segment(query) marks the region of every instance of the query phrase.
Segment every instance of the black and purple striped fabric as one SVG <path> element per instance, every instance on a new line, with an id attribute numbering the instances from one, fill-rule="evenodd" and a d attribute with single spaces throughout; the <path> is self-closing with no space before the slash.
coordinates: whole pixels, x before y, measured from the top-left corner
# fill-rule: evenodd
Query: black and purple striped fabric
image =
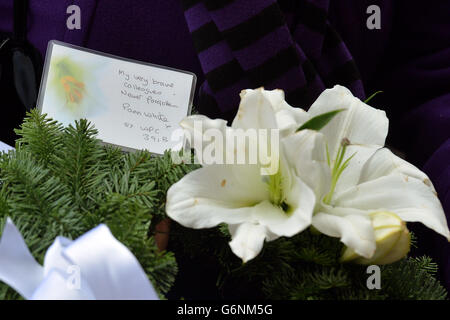
<path id="1" fill-rule="evenodd" d="M 308 108 L 323 90 L 337 84 L 345 85 L 358 97 L 363 98 L 365 94 L 358 70 L 348 49 L 328 20 L 328 12 L 329 0 L 182 0 L 185 16 L 206 80 L 200 87 L 198 107 L 201 112 L 211 115 L 214 108 L 217 114 L 230 120 L 239 106 L 239 93 L 242 89 L 262 87 L 269 89 L 279 88 L 285 91 L 287 101 L 294 106 Z"/>

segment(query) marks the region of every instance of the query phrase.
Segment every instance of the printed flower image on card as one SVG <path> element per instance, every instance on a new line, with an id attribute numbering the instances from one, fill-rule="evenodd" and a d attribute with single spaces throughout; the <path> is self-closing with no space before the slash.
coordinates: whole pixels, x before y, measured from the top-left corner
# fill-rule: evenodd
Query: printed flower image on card
<path id="1" fill-rule="evenodd" d="M 101 71 L 102 69 L 101 64 L 94 64 L 94 61 L 79 61 L 76 56 L 69 55 L 55 57 L 51 62 L 48 87 L 50 98 L 53 102 L 54 106 L 59 109 L 60 114 L 66 117 L 69 122 L 105 111 L 106 108 L 103 103 L 103 93 L 97 84 L 96 80 L 102 77 Z"/>

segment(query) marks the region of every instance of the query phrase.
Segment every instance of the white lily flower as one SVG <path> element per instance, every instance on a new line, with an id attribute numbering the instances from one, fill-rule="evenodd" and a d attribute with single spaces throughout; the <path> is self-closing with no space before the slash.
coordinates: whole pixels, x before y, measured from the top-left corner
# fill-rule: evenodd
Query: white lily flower
<path id="1" fill-rule="evenodd" d="M 266 163 L 259 161 L 251 165 L 248 160 L 253 156 L 255 151 L 248 146 L 254 141 L 259 148 L 272 146 L 278 142 L 271 139 L 262 139 L 249 135 L 246 143 L 240 142 L 235 146 L 232 138 L 249 132 L 244 130 L 271 129 L 284 132 L 292 125 L 291 115 L 285 116 L 282 106 L 284 102 L 284 93 L 280 90 L 268 91 L 258 90 L 246 90 L 241 93 L 241 101 L 237 115 L 230 128 L 223 119 L 214 120 L 198 115 L 188 117 L 180 123 L 191 138 L 191 145 L 196 149 L 197 157 L 200 161 L 203 153 L 211 143 L 206 132 L 214 129 L 218 136 L 225 137 L 223 144 L 217 144 L 216 152 L 224 153 L 222 159 L 232 155 L 245 154 L 245 164 L 214 164 L 202 162 L 203 167 L 188 174 L 168 189 L 166 209 L 168 216 L 184 226 L 197 229 L 214 227 L 222 223 L 228 224 L 232 239 L 230 246 L 233 252 L 245 262 L 249 261 L 258 255 L 265 241 L 272 241 L 282 236 L 291 237 L 310 226 L 315 200 L 314 192 L 303 182 L 287 164 L 286 151 L 282 148 L 276 149 L 276 154 L 270 155 L 271 164 L 276 163 L 278 170 L 270 175 L 265 175 Z M 298 148 L 294 144 L 288 148 Z"/>
<path id="2" fill-rule="evenodd" d="M 21 294 L 25 299 L 38 300 L 89 300 L 93 299 L 104 300 L 157 300 L 158 296 L 135 256 L 121 243 L 115 239 L 106 225 L 100 225 L 74 241 L 61 237 L 57 237 L 46 253 L 43 266 L 37 263 L 29 251 L 20 233 L 8 217 L 0 242 L 0 279 Z"/>
<path id="3" fill-rule="evenodd" d="M 325 90 L 309 109 L 307 119 L 334 110 L 345 108 L 318 133 L 298 131 L 282 141 L 287 146 L 309 145 L 309 148 L 285 148 L 291 153 L 287 158 L 293 160 L 290 165 L 296 167 L 296 174 L 316 192 L 317 203 L 312 221 L 312 225 L 321 232 L 329 236 L 340 238 L 343 243 L 357 254 L 369 260 L 377 251 L 375 234 L 376 222 L 370 217 L 373 213 L 383 211 L 390 212 L 407 222 L 420 222 L 450 240 L 450 234 L 443 209 L 431 181 L 422 171 L 396 156 L 383 146 L 388 132 L 388 120 L 384 111 L 378 110 L 367 105 L 352 95 L 349 90 L 341 86 L 336 86 L 332 89 Z M 303 122 L 298 122 L 297 127 L 301 126 Z"/>

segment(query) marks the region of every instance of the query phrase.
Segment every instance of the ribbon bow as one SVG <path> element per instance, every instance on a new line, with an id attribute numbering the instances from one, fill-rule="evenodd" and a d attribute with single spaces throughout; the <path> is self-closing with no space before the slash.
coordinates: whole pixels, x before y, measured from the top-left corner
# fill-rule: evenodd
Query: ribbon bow
<path id="1" fill-rule="evenodd" d="M 114 237 L 107 226 L 102 224 L 73 241 L 63 237 L 57 237 L 46 253 L 43 266 L 36 262 L 28 249 L 22 236 L 12 221 L 8 217 L 0 242 L 0 280 L 12 287 L 26 299 L 37 300 L 57 299 L 68 300 L 89 300 L 93 299 L 104 300 L 132 299 L 139 300 L 157 300 L 158 296 L 138 261 L 130 251 Z"/>

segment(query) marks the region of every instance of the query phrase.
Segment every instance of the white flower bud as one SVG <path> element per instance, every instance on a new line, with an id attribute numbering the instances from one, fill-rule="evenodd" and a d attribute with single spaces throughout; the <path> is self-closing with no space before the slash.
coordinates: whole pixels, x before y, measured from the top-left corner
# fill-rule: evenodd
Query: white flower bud
<path id="1" fill-rule="evenodd" d="M 371 258 L 364 258 L 355 253 L 352 249 L 346 248 L 341 258 L 341 262 L 348 262 L 350 261 L 359 264 L 375 264 L 380 265 L 393 263 L 401 259 L 406 256 L 410 249 L 410 234 L 406 226 L 406 223 L 393 213 L 389 212 L 376 212 L 371 215 L 376 241 L 376 250 Z"/>

